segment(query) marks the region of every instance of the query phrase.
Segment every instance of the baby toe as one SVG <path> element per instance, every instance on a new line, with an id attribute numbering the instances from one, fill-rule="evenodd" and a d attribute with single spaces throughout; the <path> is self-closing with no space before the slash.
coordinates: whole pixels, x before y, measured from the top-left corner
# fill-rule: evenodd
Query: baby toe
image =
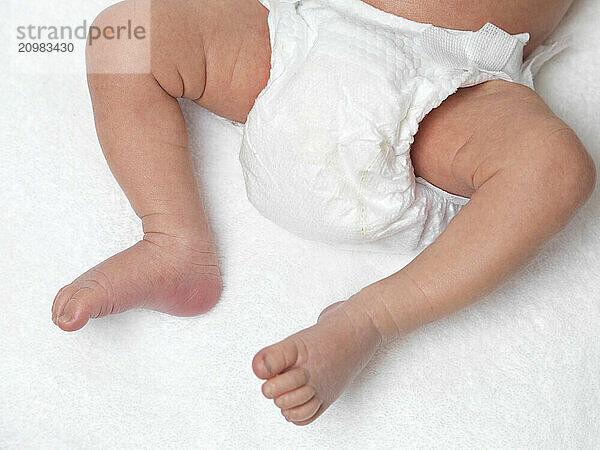
<path id="1" fill-rule="evenodd" d="M 262 385 L 262 393 L 268 398 L 273 399 L 282 395 L 283 394 L 296 389 L 306 384 L 307 380 L 306 371 L 301 368 L 296 368 L 270 379 Z"/>
<path id="2" fill-rule="evenodd" d="M 307 402 L 313 398 L 315 394 L 315 391 L 313 387 L 308 385 L 305 385 L 301 387 L 289 392 L 283 394 L 276 398 L 275 398 L 274 402 L 276 406 L 283 410 L 290 409 L 303 404 Z"/>
<path id="3" fill-rule="evenodd" d="M 83 327 L 88 321 L 90 317 L 90 311 L 93 304 L 94 296 L 92 291 L 88 289 L 79 289 L 74 293 L 70 299 L 65 305 L 63 310 L 58 317 L 57 324 L 59 327 L 65 331 L 75 331 Z"/>
<path id="4" fill-rule="evenodd" d="M 294 425 L 299 426 L 303 426 L 308 425 L 316 420 L 321 414 L 323 410 L 323 406 L 321 406 L 314 415 L 310 418 L 306 420 L 300 421 L 292 421 L 288 419 L 286 419 L 294 424 Z"/>
<path id="5" fill-rule="evenodd" d="M 296 344 L 292 339 L 288 339 L 263 349 L 254 357 L 252 365 L 253 370 L 257 377 L 263 379 L 267 379 L 279 374 L 295 364 L 298 358 L 298 349 Z"/>
<path id="6" fill-rule="evenodd" d="M 63 313 L 65 305 L 66 305 L 73 295 L 78 289 L 73 283 L 68 285 L 64 286 L 59 290 L 54 299 L 52 307 L 52 321 L 56 324 L 58 324 L 58 317 Z"/>
<path id="7" fill-rule="evenodd" d="M 313 397 L 312 399 L 305 403 L 299 406 L 290 409 L 284 410 L 282 412 L 286 418 L 295 423 L 299 422 L 303 422 L 307 421 L 317 414 L 322 404 L 322 403 L 317 397 Z"/>

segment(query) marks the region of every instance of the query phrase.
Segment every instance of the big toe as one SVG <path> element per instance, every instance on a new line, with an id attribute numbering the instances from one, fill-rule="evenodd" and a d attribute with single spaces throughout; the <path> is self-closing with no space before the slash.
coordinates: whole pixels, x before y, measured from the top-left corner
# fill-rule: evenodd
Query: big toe
<path id="1" fill-rule="evenodd" d="M 93 308 L 95 300 L 96 300 L 92 289 L 81 288 L 75 291 L 68 301 L 65 304 L 61 312 L 57 316 L 56 323 L 63 331 L 76 331 L 83 327 L 88 321 L 90 317 L 90 312 Z"/>
<path id="2" fill-rule="evenodd" d="M 253 370 L 257 377 L 264 379 L 268 379 L 277 375 L 295 364 L 298 359 L 298 345 L 293 339 L 287 339 L 283 341 L 265 348 L 258 352 L 254 358 L 252 364 Z"/>
<path id="3" fill-rule="evenodd" d="M 52 307 L 52 321 L 58 325 L 58 317 L 61 316 L 64 310 L 65 306 L 69 301 L 75 292 L 77 292 L 78 288 L 73 282 L 61 288 L 56 295 Z"/>

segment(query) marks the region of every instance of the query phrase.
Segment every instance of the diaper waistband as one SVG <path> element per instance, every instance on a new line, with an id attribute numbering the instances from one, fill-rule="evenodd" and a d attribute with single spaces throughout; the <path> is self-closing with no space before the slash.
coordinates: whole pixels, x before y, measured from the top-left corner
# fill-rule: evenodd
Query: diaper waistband
<path id="1" fill-rule="evenodd" d="M 474 68 L 482 72 L 482 76 L 473 79 L 472 84 L 498 77 L 523 84 L 533 88 L 533 77 L 545 62 L 568 47 L 568 39 L 540 46 L 523 63 L 523 49 L 530 37 L 529 33 L 511 34 L 488 22 L 479 31 L 467 31 L 443 28 L 430 24 L 418 22 L 386 12 L 360 0 L 258 0 L 272 12 L 284 4 L 296 4 L 296 6 L 324 6 L 338 11 L 343 15 L 356 17 L 361 20 L 398 30 L 404 33 L 414 34 L 428 56 L 441 65 L 469 70 Z"/>
<path id="2" fill-rule="evenodd" d="M 467 70 L 473 68 L 483 72 L 495 74 L 502 73 L 506 75 L 513 81 L 521 81 L 521 68 L 523 61 L 523 49 L 530 37 L 528 33 L 512 35 L 499 28 L 491 23 L 487 23 L 479 30 L 474 32 L 468 31 L 458 31 L 432 26 L 423 31 L 420 38 L 423 49 L 436 63 L 443 65 Z"/>

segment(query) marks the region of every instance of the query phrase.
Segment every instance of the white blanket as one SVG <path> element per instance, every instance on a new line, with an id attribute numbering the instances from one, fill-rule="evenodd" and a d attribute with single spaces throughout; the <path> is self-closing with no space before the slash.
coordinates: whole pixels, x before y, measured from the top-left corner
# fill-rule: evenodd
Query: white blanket
<path id="1" fill-rule="evenodd" d="M 597 191 L 567 229 L 554 239 L 534 262 L 494 294 L 466 310 L 418 331 L 378 355 L 340 399 L 316 423 L 301 429 L 287 423 L 272 403 L 263 398 L 249 364 L 256 350 L 313 323 L 323 307 L 404 266 L 407 258 L 346 252 L 296 238 L 260 216 L 247 201 L 237 155 L 240 144 L 240 131 L 190 103 L 184 102 L 198 175 L 215 236 L 226 289 L 217 308 L 202 317 L 183 319 L 148 311 L 135 311 L 90 322 L 82 331 L 68 335 L 52 324 L 49 309 L 56 291 L 83 271 L 141 238 L 139 223 L 106 166 L 97 141 L 82 63 L 69 74 L 49 74 L 37 66 L 37 75 L 10 68 L 17 51 L 5 34 L 14 34 L 17 12 L 34 24 L 87 17 L 88 23 L 108 1 L 14 1 L 0 5 L 2 35 L 0 108 L 0 301 L 0 448 L 536 448 L 600 448 L 600 198 Z M 554 36 L 572 35 L 572 46 L 545 66 L 536 81 L 537 89 L 558 115 L 576 130 L 596 161 L 600 159 L 600 1 L 578 0 Z"/>

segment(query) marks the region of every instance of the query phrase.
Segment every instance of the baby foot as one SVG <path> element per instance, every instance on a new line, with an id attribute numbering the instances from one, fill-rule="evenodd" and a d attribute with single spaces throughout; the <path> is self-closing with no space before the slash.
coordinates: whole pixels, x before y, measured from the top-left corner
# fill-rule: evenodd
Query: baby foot
<path id="1" fill-rule="evenodd" d="M 212 243 L 196 242 L 160 233 L 152 233 L 131 247 L 115 255 L 86 272 L 58 292 L 52 308 L 52 321 L 65 331 L 74 331 L 83 327 L 90 319 L 118 313 L 137 307 L 147 308 L 177 316 L 194 316 L 205 312 L 215 305 L 221 295 L 222 283 L 215 253 Z"/>
<path id="2" fill-rule="evenodd" d="M 333 403 L 373 356 L 382 341 L 381 336 L 367 314 L 345 302 L 339 302 L 325 309 L 321 314 L 316 324 L 262 350 L 255 356 L 252 364 L 254 372 L 259 378 L 268 380 L 262 386 L 263 394 L 275 403 L 287 420 L 297 425 L 307 425 L 316 419 Z"/>

